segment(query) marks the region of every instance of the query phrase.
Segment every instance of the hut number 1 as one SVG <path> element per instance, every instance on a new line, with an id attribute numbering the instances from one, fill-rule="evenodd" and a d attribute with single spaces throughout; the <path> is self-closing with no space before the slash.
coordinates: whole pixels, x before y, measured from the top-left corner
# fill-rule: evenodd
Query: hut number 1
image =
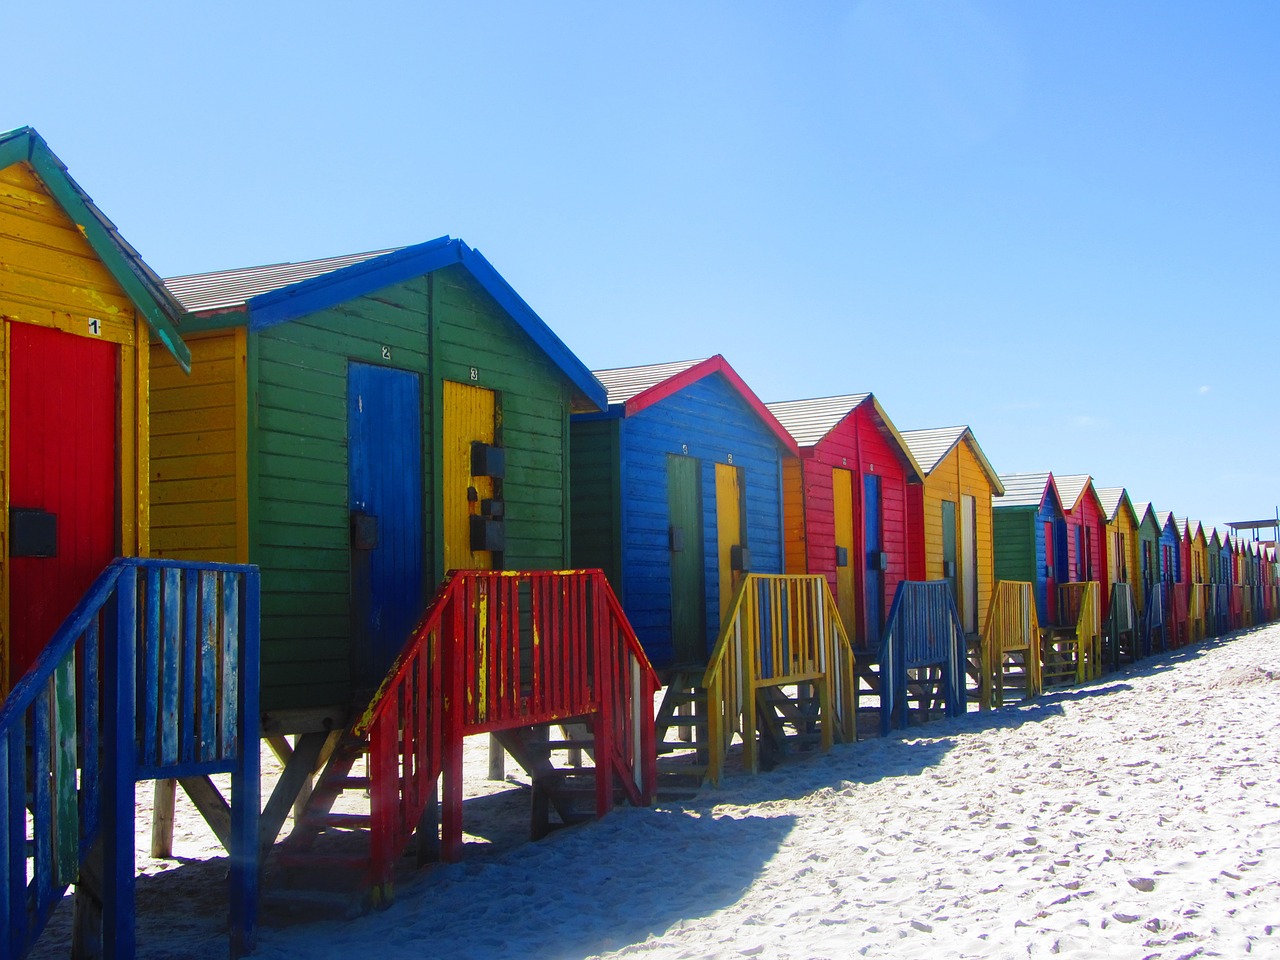
<path id="1" fill-rule="evenodd" d="M 101 336 L 101 320 L 97 318 L 88 318 L 88 329 L 90 334 L 96 336 Z"/>

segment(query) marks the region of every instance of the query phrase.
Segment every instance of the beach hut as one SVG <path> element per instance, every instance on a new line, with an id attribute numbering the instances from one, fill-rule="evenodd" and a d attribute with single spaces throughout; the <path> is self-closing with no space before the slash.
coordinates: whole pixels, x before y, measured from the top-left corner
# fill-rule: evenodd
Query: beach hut
<path id="1" fill-rule="evenodd" d="M 70 884 L 76 883 L 77 935 L 88 935 L 81 947 L 115 956 L 133 956 L 135 783 L 162 777 L 231 773 L 231 802 L 222 806 L 223 840 L 230 853 L 232 955 L 252 946 L 257 859 L 257 751 L 239 748 L 249 738 L 257 745 L 255 573 L 209 563 L 203 555 L 181 565 L 147 558 L 152 548 L 148 488 L 151 459 L 147 426 L 154 355 L 185 377 L 191 357 L 177 330 L 183 312 L 156 275 L 74 180 L 37 131 L 26 127 L 0 134 L 0 526 L 0 697 L 5 698 L 0 741 L 9 760 L 0 767 L 0 834 L 12 839 L 3 857 L 6 896 L 0 908 L 0 954 L 25 956 Z M 219 633 L 217 658 L 196 651 L 196 620 Z M 216 675 L 219 694 L 197 705 L 193 693 L 201 679 L 212 692 Z M 197 581 L 220 600 L 216 612 L 195 593 Z"/>
<path id="2" fill-rule="evenodd" d="M 572 417 L 572 556 L 574 565 L 603 568 L 614 583 L 626 615 L 667 686 L 655 723 L 659 751 L 677 762 L 690 755 L 715 783 L 733 735 L 743 737 L 743 764 L 749 772 L 790 752 L 853 739 L 852 653 L 825 581 L 815 576 L 786 576 L 783 541 L 783 469 L 797 454 L 796 442 L 721 355 L 707 359 L 594 371 L 609 393 L 606 411 Z M 680 776 L 689 767 L 664 763 L 664 773 Z"/>
<path id="3" fill-rule="evenodd" d="M 1004 488 L 968 426 L 902 431 L 902 438 L 924 474 L 923 483 L 908 486 L 908 528 L 915 536 L 909 579 L 916 580 L 948 580 L 966 635 L 977 636 L 982 617 L 990 602 L 994 579 L 991 498 L 1003 494 Z"/>
<path id="4" fill-rule="evenodd" d="M 1110 583 L 1106 559 L 1106 518 L 1104 509 L 1089 475 L 1055 475 L 1054 481 L 1062 501 L 1067 535 L 1067 556 L 1070 582 L 1099 582 L 1104 608 L 1102 613 L 1105 617 L 1109 596 Z"/>
<path id="5" fill-rule="evenodd" d="M 1157 514 L 1150 502 L 1138 502 L 1134 508 L 1139 520 L 1137 528 L 1142 594 L 1142 605 L 1140 611 L 1142 619 L 1142 645 L 1144 655 L 1167 646 L 1164 623 L 1165 610 L 1168 604 L 1167 591 L 1161 575 L 1161 550 L 1160 541 L 1161 529 Z"/>
<path id="6" fill-rule="evenodd" d="M 1139 516 L 1126 490 L 1123 486 L 1097 489 L 1106 522 L 1106 563 L 1107 579 L 1112 585 L 1110 602 L 1108 608 L 1113 630 L 1113 654 L 1119 659 L 1122 655 L 1119 638 L 1127 633 L 1132 643 L 1137 636 L 1138 616 L 1143 608 L 1144 596 L 1142 573 L 1141 548 L 1138 534 Z M 1135 645 L 1129 651 L 1131 659 L 1141 655 Z M 1122 630 L 1121 625 L 1127 625 L 1127 630 Z"/>
<path id="7" fill-rule="evenodd" d="M 1170 645 L 1179 646 L 1188 642 L 1187 632 L 1187 619 L 1189 606 L 1186 551 L 1183 521 L 1167 511 L 1159 511 L 1156 516 L 1161 533 L 1159 543 L 1161 580 L 1165 585 L 1167 604 L 1165 613 Z"/>
<path id="8" fill-rule="evenodd" d="M 1229 589 L 1224 568 L 1224 560 L 1229 560 L 1223 531 L 1215 527 L 1206 532 L 1207 579 L 1209 588 L 1208 629 L 1209 635 L 1216 636 L 1229 630 Z"/>
<path id="9" fill-rule="evenodd" d="M 785 465 L 788 572 L 825 575 L 831 585 L 843 619 L 859 653 L 859 671 L 870 667 L 878 654 L 882 631 L 899 581 L 909 577 L 915 540 L 908 521 L 909 485 L 922 482 L 922 470 L 873 393 L 860 393 L 833 397 L 769 403 L 768 407 L 799 445 L 800 458 Z"/>
<path id="10" fill-rule="evenodd" d="M 1202 523 L 1188 519 L 1184 522 L 1183 533 L 1187 560 L 1188 586 L 1188 627 L 1190 640 L 1196 641 L 1204 639 L 1208 630 L 1211 594 L 1207 587 L 1209 581 L 1207 541 Z"/>
<path id="11" fill-rule="evenodd" d="M 1057 585 L 1069 581 L 1066 526 L 1060 499 L 1051 472 L 998 475 L 1006 493 L 992 498 L 995 579 L 1034 583 L 1038 616 L 1042 625 L 1057 623 Z"/>
<path id="12" fill-rule="evenodd" d="M 631 663 L 644 686 L 650 667 L 589 574 L 566 571 L 569 554 L 569 415 L 605 407 L 605 389 L 483 256 L 459 239 L 445 237 L 404 248 L 171 278 L 167 287 L 188 312 L 194 375 L 187 379 L 154 351 L 151 504 L 155 552 L 165 556 L 210 555 L 255 562 L 263 573 L 261 707 L 265 734 L 288 762 L 269 804 L 263 832 L 273 837 L 313 768 L 328 755 L 310 802 L 317 808 L 298 820 L 288 851 L 308 854 L 337 794 L 352 787 L 347 771 L 369 751 L 371 802 L 388 820 L 372 820 L 371 855 L 349 875 L 385 894 L 395 857 L 409 840 L 402 823 L 421 813 L 443 774 L 443 850 L 450 859 L 461 851 L 461 741 L 468 734 L 490 732 L 531 772 L 535 808 L 559 787 L 542 749 L 527 744 L 556 717 L 594 714 L 597 770 L 607 769 L 601 727 L 615 720 L 596 711 L 628 710 L 602 691 L 604 663 Z M 419 712 L 412 734 L 393 735 L 411 703 Z M 638 757 L 623 786 L 646 791 Z M 614 781 L 601 776 L 596 810 L 606 807 Z M 589 594 L 596 617 L 570 613 Z M 611 747 L 631 749 L 616 731 Z"/>
<path id="13" fill-rule="evenodd" d="M 796 453 L 795 442 L 723 357 L 593 371 L 608 393 L 604 412 L 575 414 L 572 420 L 572 564 L 605 569 L 654 666 L 661 671 L 705 665 L 734 586 L 744 572 L 783 573 L 781 464 Z"/>
<path id="14" fill-rule="evenodd" d="M 0 135 L 0 354 L 0 494 L 5 500 L 0 522 L 0 696 L 22 677 L 91 583 L 116 556 L 145 556 L 151 547 L 147 505 L 149 360 L 148 343 L 153 336 L 176 371 L 189 366 L 189 354 L 176 329 L 182 312 L 159 279 L 71 177 L 37 132 L 26 126 Z"/>

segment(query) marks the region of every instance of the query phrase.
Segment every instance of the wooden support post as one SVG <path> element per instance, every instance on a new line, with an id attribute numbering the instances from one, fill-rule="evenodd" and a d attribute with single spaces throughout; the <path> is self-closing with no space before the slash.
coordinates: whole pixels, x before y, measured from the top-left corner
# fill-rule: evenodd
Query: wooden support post
<path id="1" fill-rule="evenodd" d="M 430 786 L 423 812 L 416 830 L 416 854 L 417 866 L 421 867 L 428 863 L 439 861 L 441 853 L 440 835 L 439 830 L 440 823 L 439 776 Z"/>
<path id="2" fill-rule="evenodd" d="M 260 849 L 264 857 L 274 843 L 300 791 L 318 766 L 323 764 L 341 737 L 342 730 L 306 733 L 298 737 L 290 752 L 284 768 L 261 815 L 259 826 L 259 837 Z"/>
<path id="3" fill-rule="evenodd" d="M 488 749 L 488 780 L 498 782 L 505 780 L 505 751 L 501 743 L 495 735 L 490 734 Z"/>
<path id="4" fill-rule="evenodd" d="M 231 854 L 231 807 L 208 776 L 181 777 L 178 781 L 224 848 Z"/>
<path id="5" fill-rule="evenodd" d="M 173 855 L 173 840 L 176 794 L 176 781 L 172 779 L 155 780 L 150 855 L 154 858 L 170 859 Z"/>
<path id="6" fill-rule="evenodd" d="M 103 955 L 103 843 L 100 837 L 80 866 L 73 903 L 73 922 L 71 952 L 72 960 L 100 960 Z"/>

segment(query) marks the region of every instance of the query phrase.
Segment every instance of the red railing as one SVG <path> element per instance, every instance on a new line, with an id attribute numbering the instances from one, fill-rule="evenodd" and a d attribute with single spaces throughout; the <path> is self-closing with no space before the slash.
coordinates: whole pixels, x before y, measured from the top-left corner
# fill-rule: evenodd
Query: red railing
<path id="1" fill-rule="evenodd" d="M 439 777 L 443 776 L 441 823 L 443 858 L 456 860 L 461 851 L 462 745 L 467 735 L 560 721 L 583 720 L 593 729 L 598 814 L 611 807 L 615 772 L 632 803 L 650 803 L 656 778 L 652 703 L 658 680 L 602 571 L 542 572 L 456 571 L 448 577 L 352 733 L 369 736 L 372 850 L 371 879 L 376 895 L 390 883 L 393 864 L 416 828 Z"/>

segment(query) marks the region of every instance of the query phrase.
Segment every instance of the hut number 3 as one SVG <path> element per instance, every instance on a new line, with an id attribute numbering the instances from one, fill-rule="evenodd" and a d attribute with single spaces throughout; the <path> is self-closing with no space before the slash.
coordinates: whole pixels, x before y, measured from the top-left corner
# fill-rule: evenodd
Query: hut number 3
<path id="1" fill-rule="evenodd" d="M 469 370 L 470 381 L 478 381 L 479 377 L 479 373 L 478 368 L 470 367 Z"/>

